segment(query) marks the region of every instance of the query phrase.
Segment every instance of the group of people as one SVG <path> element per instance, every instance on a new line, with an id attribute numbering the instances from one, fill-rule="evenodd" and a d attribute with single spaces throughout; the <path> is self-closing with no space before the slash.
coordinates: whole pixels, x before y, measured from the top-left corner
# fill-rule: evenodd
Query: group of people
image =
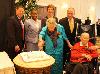
<path id="1" fill-rule="evenodd" d="M 81 36 L 81 42 L 80 42 L 76 44 L 75 43 L 76 31 L 77 27 L 77 23 L 81 22 L 79 20 L 79 19 L 74 17 L 75 12 L 74 8 L 68 8 L 67 13 L 67 17 L 60 19 L 58 23 L 58 21 L 57 17 L 54 16 L 54 13 L 55 9 L 54 5 L 51 4 L 47 6 L 47 13 L 48 13 L 46 17 L 41 19 L 42 20 L 38 20 L 38 14 L 36 9 L 32 9 L 30 14 L 31 16 L 31 18 L 30 19 L 26 19 L 23 23 L 22 18 L 22 17 L 24 14 L 24 7 L 20 6 L 17 6 L 16 9 L 16 15 L 9 18 L 7 22 L 7 36 L 6 40 L 7 46 L 5 51 L 8 53 L 9 57 L 13 60 L 14 57 L 22 51 L 22 49 L 26 51 L 36 51 L 41 50 L 45 51 L 48 55 L 50 55 L 55 59 L 55 63 L 52 66 L 51 70 L 51 74 L 62 74 L 63 72 L 63 65 L 65 64 L 66 58 L 68 62 L 69 61 L 74 62 L 78 62 L 81 64 L 85 60 L 89 60 L 90 62 L 93 57 L 97 57 L 97 54 L 96 49 L 100 47 L 96 46 L 92 46 L 94 45 L 92 43 L 88 43 L 89 39 L 89 34 L 87 33 L 83 33 Z M 81 45 L 83 45 L 89 47 L 89 50 L 86 50 L 85 47 L 81 47 Z M 77 65 L 75 68 L 76 70 L 72 70 L 77 72 Z M 82 42 L 84 39 L 88 41 L 85 42 Z M 67 57 L 66 53 L 69 53 L 69 56 Z M 81 74 L 81 73 L 75 73 L 75 72 L 72 74 Z M 80 60 L 75 58 L 80 58 L 81 60 L 82 61 L 78 61 Z M 81 70 L 83 70 L 82 68 L 80 71 L 81 72 Z M 83 37 L 85 36 L 86 38 Z M 71 48 L 71 52 L 70 50 Z M 71 56 L 71 60 L 70 58 Z M 82 72 L 84 74 L 86 73 L 84 73 Z M 86 62 L 88 61 L 85 61 Z"/>

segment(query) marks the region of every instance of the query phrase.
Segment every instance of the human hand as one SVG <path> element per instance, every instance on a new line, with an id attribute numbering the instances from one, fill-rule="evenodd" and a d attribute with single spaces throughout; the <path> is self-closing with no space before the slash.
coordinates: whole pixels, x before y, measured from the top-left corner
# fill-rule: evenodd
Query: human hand
<path id="1" fill-rule="evenodd" d="M 84 56 L 88 59 L 87 60 L 91 61 L 92 57 L 90 55 L 86 55 Z"/>
<path id="2" fill-rule="evenodd" d="M 15 47 L 15 52 L 17 52 L 21 49 L 20 48 L 17 44 Z"/>
<path id="3" fill-rule="evenodd" d="M 99 48 L 100 48 L 100 46 L 92 46 L 88 48 L 91 50 L 95 50 Z"/>
<path id="4" fill-rule="evenodd" d="M 83 58 L 87 58 L 87 60 L 91 61 L 92 57 L 91 56 L 86 54 L 82 54 Z"/>
<path id="5" fill-rule="evenodd" d="M 39 40 L 38 45 L 38 47 L 43 47 L 43 46 L 45 42 L 44 40 Z"/>
<path id="6" fill-rule="evenodd" d="M 39 51 L 43 51 L 43 47 L 39 47 Z"/>
<path id="7" fill-rule="evenodd" d="M 82 54 L 82 57 L 85 57 L 86 55 L 87 54 Z"/>

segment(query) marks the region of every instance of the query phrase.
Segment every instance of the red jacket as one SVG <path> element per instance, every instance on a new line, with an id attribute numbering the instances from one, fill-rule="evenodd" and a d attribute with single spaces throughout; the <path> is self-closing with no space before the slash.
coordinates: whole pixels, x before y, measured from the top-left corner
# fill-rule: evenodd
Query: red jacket
<path id="1" fill-rule="evenodd" d="M 87 47 L 83 46 L 80 46 L 80 42 L 79 42 L 74 45 L 72 50 L 71 51 L 71 57 L 70 61 L 73 62 L 80 62 L 80 63 L 84 62 L 88 62 L 90 61 L 85 58 L 83 58 L 82 54 L 86 54 L 91 55 L 92 58 L 98 57 L 98 54 L 96 50 L 89 50 L 85 48 Z M 92 46 L 94 45 L 90 42 L 88 42 L 88 47 Z"/>

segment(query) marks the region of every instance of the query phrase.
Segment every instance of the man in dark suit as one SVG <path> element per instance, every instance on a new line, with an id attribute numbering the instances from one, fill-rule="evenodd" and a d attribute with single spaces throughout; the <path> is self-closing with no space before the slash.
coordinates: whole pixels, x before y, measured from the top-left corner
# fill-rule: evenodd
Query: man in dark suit
<path id="1" fill-rule="evenodd" d="M 17 54 L 21 52 L 21 51 L 24 46 L 24 25 L 21 19 L 24 13 L 24 8 L 21 6 L 17 6 L 16 9 L 16 15 L 14 16 L 12 16 L 8 19 L 7 24 L 7 30 L 6 43 L 6 48 L 7 46 L 6 51 L 11 59 L 13 59 Z"/>
<path id="2" fill-rule="evenodd" d="M 63 18 L 59 20 L 59 24 L 63 25 L 63 26 L 65 30 L 66 36 L 67 34 L 68 39 L 73 46 L 75 42 L 76 33 L 77 27 L 77 23 L 79 22 L 80 23 L 82 22 L 78 20 L 80 19 L 74 17 L 75 12 L 74 8 L 68 8 L 67 13 L 67 17 Z M 65 65 L 66 58 L 69 63 L 70 59 L 70 49 L 67 44 L 67 43 L 64 42 L 64 51 L 63 49 L 64 55 L 63 53 L 64 58 L 63 60 Z M 66 56 L 66 54 L 67 54 L 67 55 Z"/>

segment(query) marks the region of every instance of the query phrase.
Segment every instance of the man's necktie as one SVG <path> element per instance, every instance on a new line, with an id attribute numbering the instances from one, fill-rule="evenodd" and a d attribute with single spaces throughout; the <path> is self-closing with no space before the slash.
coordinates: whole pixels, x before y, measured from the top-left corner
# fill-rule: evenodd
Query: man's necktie
<path id="1" fill-rule="evenodd" d="M 21 23 L 22 31 L 22 35 L 24 41 L 24 25 L 21 19 L 19 19 L 20 25 Z"/>
<path id="2" fill-rule="evenodd" d="M 74 27 L 74 20 L 72 18 L 70 21 L 69 19 L 69 24 L 71 32 L 72 34 Z"/>

